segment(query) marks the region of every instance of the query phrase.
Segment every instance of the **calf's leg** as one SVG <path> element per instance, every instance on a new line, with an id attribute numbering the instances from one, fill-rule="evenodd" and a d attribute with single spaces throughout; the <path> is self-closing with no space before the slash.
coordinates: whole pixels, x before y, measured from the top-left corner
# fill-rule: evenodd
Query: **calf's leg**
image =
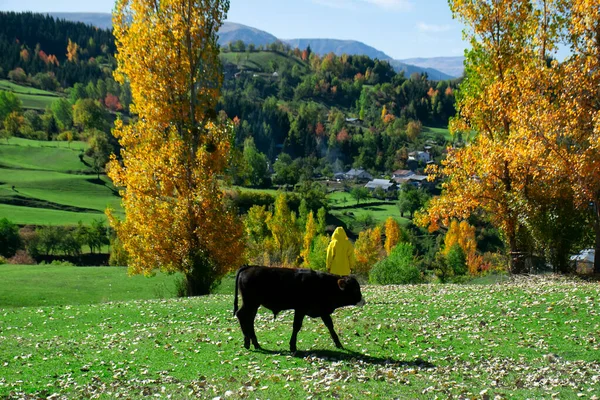
<path id="1" fill-rule="evenodd" d="M 294 316 L 293 328 L 293 332 L 290 341 L 290 352 L 295 353 L 297 349 L 296 345 L 297 335 L 301 328 L 302 327 L 303 319 L 305 315 L 302 313 L 296 310 Z"/>
<path id="2" fill-rule="evenodd" d="M 328 329 L 331 336 L 337 348 L 343 348 L 338 336 L 335 331 L 334 328 L 333 322 L 330 315 L 323 315 L 321 318 Z"/>
<path id="3" fill-rule="evenodd" d="M 256 350 L 261 348 L 257 340 L 254 328 L 254 322 L 255 318 L 258 308 L 257 306 L 249 306 L 245 304 L 238 310 L 236 315 L 240 323 L 241 328 L 244 335 L 244 347 L 249 350 L 251 340 Z"/>

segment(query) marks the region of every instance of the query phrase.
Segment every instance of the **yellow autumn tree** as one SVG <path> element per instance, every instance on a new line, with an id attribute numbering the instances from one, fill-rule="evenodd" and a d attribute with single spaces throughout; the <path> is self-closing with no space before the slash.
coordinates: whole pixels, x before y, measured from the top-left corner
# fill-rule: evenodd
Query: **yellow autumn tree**
<path id="1" fill-rule="evenodd" d="M 67 57 L 68 61 L 73 62 L 77 62 L 78 60 L 79 45 L 75 42 L 72 42 L 70 38 L 68 39 L 67 52 Z"/>
<path id="2" fill-rule="evenodd" d="M 375 263 L 381 259 L 382 255 L 381 230 L 379 226 L 374 228 L 365 230 L 359 233 L 359 236 L 354 245 L 355 259 L 355 272 L 358 273 L 368 274 Z"/>
<path id="3" fill-rule="evenodd" d="M 108 174 L 120 190 L 126 217 L 121 221 L 108 209 L 109 219 L 129 256 L 129 272 L 150 274 L 157 268 L 168 272 L 181 271 L 186 279 L 186 288 L 189 295 L 206 294 L 218 277 L 240 265 L 243 251 L 243 228 L 235 212 L 226 207 L 218 180 L 227 166 L 233 132 L 230 123 L 216 117 L 215 108 L 222 81 L 217 33 L 225 17 L 230 2 L 217 0 L 117 0 L 113 17 L 113 30 L 116 42 L 118 67 L 114 77 L 122 84 L 129 82 L 133 103 L 130 110 L 137 116 L 129 125 L 117 119 L 113 133 L 122 146 L 121 159 L 113 157 L 108 167 Z"/>
<path id="4" fill-rule="evenodd" d="M 523 135 L 528 141 L 543 144 L 546 154 L 539 164 L 540 171 L 538 182 L 545 187 L 545 199 L 552 198 L 557 199 L 560 205 L 572 203 L 579 217 L 578 230 L 568 230 L 564 222 L 564 214 L 553 215 L 552 226 L 558 226 L 564 236 L 573 237 L 574 233 L 583 231 L 586 219 L 590 221 L 595 235 L 596 254 L 600 254 L 600 91 L 600 8 L 597 1 L 581 0 L 554 0 L 549 2 L 554 35 L 546 35 L 543 49 L 555 47 L 557 42 L 564 39 L 570 50 L 570 55 L 564 60 L 558 60 L 538 66 L 527 74 L 523 87 L 538 95 L 529 107 L 521 107 L 520 119 L 524 120 Z M 594 271 L 600 274 L 600 257 L 595 257 Z M 562 251 L 563 263 L 568 262 L 568 251 Z M 582 214 L 592 217 L 582 218 Z M 572 217 L 572 210 L 567 217 Z"/>
<path id="5" fill-rule="evenodd" d="M 476 250 L 477 244 L 475 236 L 475 227 L 470 225 L 467 221 L 464 220 L 459 223 L 455 218 L 450 224 L 449 228 L 445 236 L 443 253 L 446 257 L 454 244 L 458 244 L 464 252 L 469 272 L 473 275 L 476 275 L 482 262 L 482 258 L 476 254 Z"/>
<path id="6" fill-rule="evenodd" d="M 314 215 L 313 211 L 310 211 L 307 217 L 304 236 L 303 241 L 303 248 L 301 252 L 301 256 L 303 260 L 304 265 L 310 268 L 309 261 L 309 256 L 311 249 L 312 243 L 317 233 L 317 227 L 315 222 Z"/>
<path id="7" fill-rule="evenodd" d="M 394 246 L 399 242 L 400 238 L 400 228 L 398 222 L 392 217 L 388 217 L 385 222 L 385 235 L 386 237 L 384 245 L 385 250 L 388 257 Z"/>
<path id="8" fill-rule="evenodd" d="M 297 226 L 295 212 L 290 210 L 284 193 L 280 193 L 277 197 L 275 202 L 273 214 L 267 219 L 267 225 L 271 232 L 274 245 L 273 254 L 275 260 L 279 259 L 282 265 L 288 267 L 296 265 L 297 258 L 300 252 L 302 240 L 301 233 Z"/>
<path id="9" fill-rule="evenodd" d="M 521 244 L 518 239 L 531 210 L 534 197 L 529 194 L 539 189 L 540 162 L 543 158 L 545 149 L 539 141 L 529 142 L 523 135 L 520 109 L 536 97 L 522 90 L 527 73 L 546 61 L 546 51 L 551 49 L 551 41 L 547 40 L 553 31 L 547 19 L 548 13 L 542 2 L 536 3 L 529 0 L 450 0 L 450 6 L 454 16 L 466 24 L 465 35 L 470 41 L 471 49 L 467 51 L 465 66 L 466 76 L 457 95 L 457 116 L 451 121 L 450 128 L 453 133 L 460 132 L 472 138 L 466 147 L 450 150 L 441 170 L 432 167 L 431 174 L 445 177 L 442 195 L 432 200 L 427 211 L 417 215 L 416 221 L 434 231 L 442 224 L 448 226 L 452 218 L 465 219 L 475 212 L 483 212 L 502 233 L 510 253 L 510 268 L 512 272 L 522 272 L 524 268 Z"/>

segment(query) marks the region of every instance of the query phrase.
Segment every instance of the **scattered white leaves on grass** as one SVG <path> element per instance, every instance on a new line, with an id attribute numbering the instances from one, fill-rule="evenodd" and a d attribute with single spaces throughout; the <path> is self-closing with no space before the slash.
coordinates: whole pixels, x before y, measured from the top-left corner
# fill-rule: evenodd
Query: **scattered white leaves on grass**
<path id="1" fill-rule="evenodd" d="M 600 285 L 555 277 L 510 279 L 508 283 L 487 286 L 447 285 L 367 286 L 362 290 L 368 304 L 365 308 L 344 307 L 333 315 L 335 327 L 346 350 L 336 350 L 327 331 L 319 319 L 306 318 L 298 339 L 299 354 L 295 357 L 289 355 L 288 344 L 292 328 L 293 312 L 283 312 L 274 320 L 272 313 L 261 309 L 256 319 L 256 330 L 259 341 L 268 351 L 248 351 L 242 348 L 242 336 L 237 321 L 232 315 L 232 296 L 219 295 L 188 299 L 125 302 L 83 306 L 5 309 L 0 330 L 0 398 L 136 398 L 149 396 L 159 398 L 276 398 L 281 396 L 311 398 L 341 398 L 400 397 L 505 399 L 518 392 L 520 397 L 539 398 L 575 397 L 595 400 L 600 392 L 600 318 L 599 311 Z"/>

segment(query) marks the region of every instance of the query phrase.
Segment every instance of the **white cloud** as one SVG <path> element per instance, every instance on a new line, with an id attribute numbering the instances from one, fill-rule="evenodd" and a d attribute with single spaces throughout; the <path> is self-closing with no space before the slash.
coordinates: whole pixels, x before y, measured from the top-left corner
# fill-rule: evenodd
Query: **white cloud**
<path id="1" fill-rule="evenodd" d="M 412 0 L 312 0 L 313 3 L 319 4 L 327 7 L 341 9 L 357 9 L 359 5 L 365 6 L 365 3 L 389 10 L 408 11 L 413 8 Z"/>
<path id="2" fill-rule="evenodd" d="M 421 22 L 420 21 L 417 25 L 418 30 L 422 32 L 430 32 L 437 33 L 449 31 L 452 27 L 449 25 L 440 25 L 428 24 Z"/>

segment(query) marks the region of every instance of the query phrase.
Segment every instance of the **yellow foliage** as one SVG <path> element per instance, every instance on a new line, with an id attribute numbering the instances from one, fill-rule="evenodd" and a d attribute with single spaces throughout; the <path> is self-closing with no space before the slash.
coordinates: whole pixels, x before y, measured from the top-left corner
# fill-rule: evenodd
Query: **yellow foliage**
<path id="1" fill-rule="evenodd" d="M 171 271 L 181 271 L 189 277 L 198 266 L 198 259 L 209 259 L 216 276 L 236 268 L 242 262 L 243 242 L 243 227 L 235 213 L 226 208 L 217 177 L 223 174 L 228 161 L 233 131 L 231 124 L 216 119 L 214 111 L 222 79 L 215 33 L 224 20 L 228 2 L 213 2 L 178 0 L 156 2 L 148 0 L 117 0 L 113 17 L 113 26 L 117 49 L 118 67 L 114 77 L 121 83 L 129 81 L 132 92 L 132 110 L 138 116 L 129 126 L 117 119 L 113 133 L 123 148 L 120 161 L 114 155 L 106 170 L 120 191 L 126 215 L 125 221 L 119 221 L 109 209 L 107 214 L 129 256 L 129 273 L 151 274 L 155 268 Z"/>
<path id="2" fill-rule="evenodd" d="M 281 256 L 281 261 L 284 266 L 292 266 L 296 264 L 296 259 L 299 254 L 302 239 L 301 233 L 297 226 L 295 213 L 290 210 L 287 203 L 286 198 L 284 193 L 280 193 L 276 199 L 274 208 L 274 213 L 267 220 L 267 225 L 271 232 L 274 245 L 277 252 Z"/>
<path id="3" fill-rule="evenodd" d="M 301 253 L 301 257 L 303 258 L 305 266 L 310 267 L 309 264 L 308 257 L 311 250 L 312 241 L 316 235 L 317 231 L 316 223 L 315 223 L 313 211 L 310 211 L 308 215 L 305 228 L 305 232 L 303 240 L 303 248 Z"/>
<path id="4" fill-rule="evenodd" d="M 400 228 L 398 223 L 393 217 L 389 217 L 385 222 L 385 234 L 386 238 L 384 246 L 387 255 L 389 256 L 394 246 L 399 242 L 400 237 Z"/>
<path id="5" fill-rule="evenodd" d="M 68 61 L 72 62 L 76 62 L 78 61 L 78 57 L 79 47 L 77 43 L 71 41 L 70 37 L 68 40 L 67 51 L 67 55 Z"/>
<path id="6" fill-rule="evenodd" d="M 366 230 L 359 233 L 359 236 L 355 243 L 354 249 L 356 262 L 355 263 L 355 273 L 369 273 L 374 264 L 382 258 L 381 227 L 374 227 L 376 228 Z"/>
<path id="7" fill-rule="evenodd" d="M 469 270 L 473 275 L 477 274 L 482 261 L 482 258 L 476 255 L 476 249 L 477 245 L 475 235 L 475 227 L 470 225 L 467 221 L 464 220 L 459 223 L 454 219 L 451 223 L 445 237 L 443 253 L 446 257 L 454 244 L 458 244 L 464 252 Z"/>

